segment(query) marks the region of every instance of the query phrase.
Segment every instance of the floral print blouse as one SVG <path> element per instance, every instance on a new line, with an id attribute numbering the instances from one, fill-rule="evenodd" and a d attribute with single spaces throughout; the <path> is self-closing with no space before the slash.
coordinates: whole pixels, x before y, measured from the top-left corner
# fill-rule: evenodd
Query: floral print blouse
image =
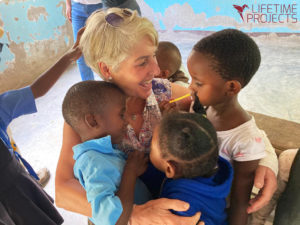
<path id="1" fill-rule="evenodd" d="M 149 153 L 150 151 L 151 142 L 152 138 L 153 130 L 156 124 L 160 122 L 162 116 L 159 107 L 160 102 L 165 101 L 169 101 L 171 97 L 171 86 L 170 82 L 166 79 L 153 79 L 152 84 L 152 92 L 150 96 L 146 100 L 146 104 L 143 113 L 143 118 L 144 122 L 138 136 L 138 138 L 132 126 L 128 123 L 127 131 L 123 140 L 121 144 L 118 146 L 120 150 L 128 154 L 130 151 L 137 150 Z"/>

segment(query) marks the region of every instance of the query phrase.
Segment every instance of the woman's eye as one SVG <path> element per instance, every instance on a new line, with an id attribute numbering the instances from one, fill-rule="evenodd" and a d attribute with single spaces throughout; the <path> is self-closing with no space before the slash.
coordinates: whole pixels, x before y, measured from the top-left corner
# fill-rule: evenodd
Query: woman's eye
<path id="1" fill-rule="evenodd" d="M 139 66 L 141 67 L 146 65 L 146 62 L 144 62 L 138 65 Z"/>
<path id="2" fill-rule="evenodd" d="M 140 64 L 137 64 L 137 66 L 141 67 L 145 66 L 148 62 L 148 60 L 146 57 L 144 60 L 143 58 L 143 62 L 142 60 Z"/>
<path id="3" fill-rule="evenodd" d="M 196 84 L 198 87 L 202 86 L 202 83 L 196 82 Z"/>

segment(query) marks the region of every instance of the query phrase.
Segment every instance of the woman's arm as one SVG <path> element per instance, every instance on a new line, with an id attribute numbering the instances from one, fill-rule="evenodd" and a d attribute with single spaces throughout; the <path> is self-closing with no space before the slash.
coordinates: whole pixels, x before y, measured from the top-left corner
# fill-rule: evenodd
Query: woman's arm
<path id="1" fill-rule="evenodd" d="M 91 217 L 92 213 L 91 206 L 87 200 L 86 196 L 86 192 L 77 179 L 75 179 L 73 172 L 73 168 L 74 164 L 72 147 L 77 144 L 81 142 L 80 138 L 77 134 L 69 125 L 65 123 L 63 131 L 63 140 L 62 147 L 56 171 L 55 184 L 55 197 L 56 205 L 67 210 L 75 212 Z"/>
<path id="2" fill-rule="evenodd" d="M 259 160 L 255 160 L 251 161 L 242 161 L 244 162 L 234 161 L 233 163 L 234 173 L 234 177 L 232 185 L 230 201 L 230 210 L 229 217 L 230 225 L 246 225 L 248 216 L 247 209 L 253 185 L 255 172 Z"/>
<path id="3" fill-rule="evenodd" d="M 277 156 L 275 150 L 271 144 L 264 131 L 262 131 L 262 135 L 266 150 L 266 157 L 260 160 L 255 175 L 254 184 L 256 188 L 260 189 L 259 194 L 255 198 L 250 200 L 250 205 L 247 210 L 248 214 L 254 212 L 258 210 L 264 206 L 269 202 L 277 188 L 277 183 L 278 161 Z"/>

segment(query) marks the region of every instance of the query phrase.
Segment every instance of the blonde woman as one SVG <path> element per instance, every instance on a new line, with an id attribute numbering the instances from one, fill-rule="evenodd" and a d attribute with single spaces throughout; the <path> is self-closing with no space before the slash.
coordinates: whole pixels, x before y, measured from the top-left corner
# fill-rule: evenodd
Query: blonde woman
<path id="1" fill-rule="evenodd" d="M 136 0 L 66 0 L 66 14 L 67 18 L 72 24 L 74 39 L 76 39 L 77 32 L 84 26 L 88 17 L 95 11 L 99 9 L 106 8 L 114 7 L 123 8 L 129 8 L 133 10 L 137 10 L 139 14 L 141 14 L 139 5 L 137 4 Z M 78 66 L 82 80 L 94 80 L 94 75 L 92 70 L 87 66 L 83 57 L 80 57 L 77 61 Z"/>
<path id="2" fill-rule="evenodd" d="M 111 8 L 106 11 L 97 11 L 92 14 L 87 21 L 85 30 L 80 42 L 83 54 L 87 64 L 106 81 L 112 82 L 121 88 L 128 97 L 126 105 L 129 122 L 126 134 L 119 149 L 125 152 L 136 150 L 149 152 L 153 128 L 161 119 L 159 104 L 168 100 L 182 96 L 190 92 L 188 89 L 161 79 L 153 79 L 160 72 L 155 55 L 158 44 L 158 35 L 153 25 L 148 19 L 140 17 L 136 13 L 126 9 Z M 90 204 L 87 200 L 85 191 L 74 177 L 73 172 L 74 161 L 72 147 L 80 142 L 79 136 L 73 131 L 71 127 L 65 124 L 63 134 L 63 143 L 56 173 L 56 204 L 60 207 L 89 216 L 92 215 Z M 199 220 L 200 212 L 191 217 L 180 217 L 172 214 L 169 209 L 177 211 L 186 211 L 190 206 L 186 203 L 178 200 L 162 199 L 156 199 L 142 205 L 137 205 L 133 207 L 130 220 L 130 225 L 148 225 L 152 224 L 163 225 L 183 225 L 196 224 Z M 160 185 L 160 181 L 154 180 L 159 176 L 151 166 L 148 172 L 142 180 L 155 192 Z M 191 99 L 186 99 L 178 102 L 178 107 L 184 110 L 189 110 Z"/>

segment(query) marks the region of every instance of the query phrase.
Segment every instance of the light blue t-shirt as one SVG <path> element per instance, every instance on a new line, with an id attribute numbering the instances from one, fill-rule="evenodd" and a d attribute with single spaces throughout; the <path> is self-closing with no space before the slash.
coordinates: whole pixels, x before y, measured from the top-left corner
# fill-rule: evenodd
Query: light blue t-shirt
<path id="1" fill-rule="evenodd" d="M 74 174 L 86 191 L 88 200 L 91 204 L 92 208 L 92 216 L 91 221 L 96 224 L 114 225 L 117 221 L 122 213 L 123 209 L 119 197 L 115 195 L 119 188 L 124 167 L 127 157 L 125 153 L 113 148 L 110 135 L 102 138 L 87 141 L 73 147 L 74 156 L 73 157 L 76 161 L 74 167 Z M 135 189 L 135 197 L 134 202 L 137 204 L 142 204 L 151 199 L 151 195 L 143 182 L 137 179 Z"/>

